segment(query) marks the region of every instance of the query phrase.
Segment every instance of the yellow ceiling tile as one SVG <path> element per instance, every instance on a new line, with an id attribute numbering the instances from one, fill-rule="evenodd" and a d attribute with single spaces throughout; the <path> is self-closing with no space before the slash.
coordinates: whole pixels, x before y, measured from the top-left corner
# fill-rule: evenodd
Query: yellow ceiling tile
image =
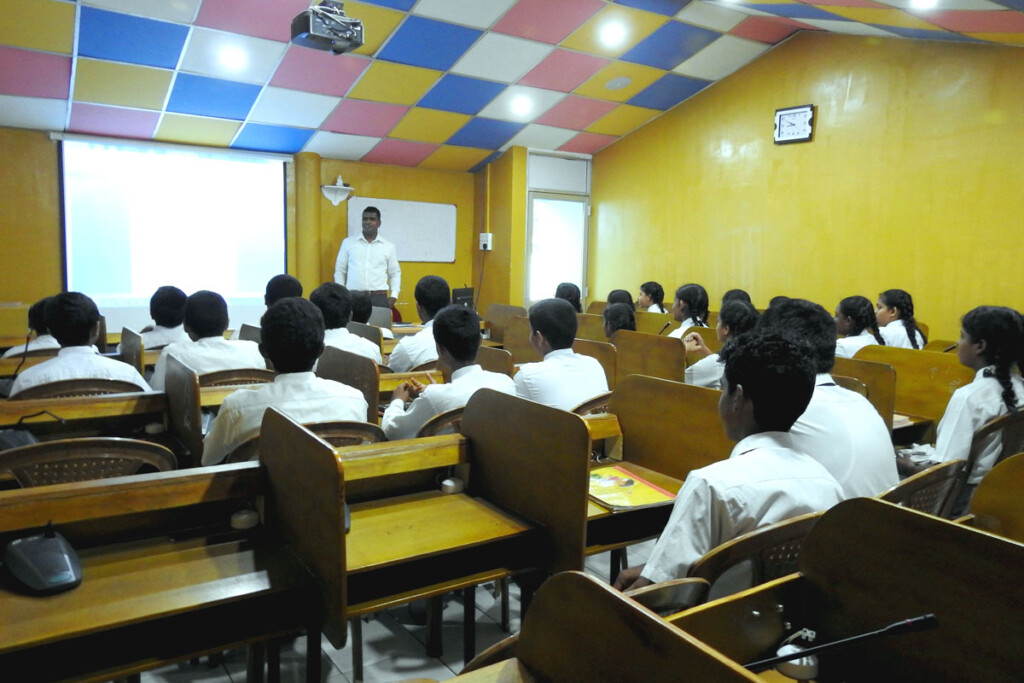
<path id="1" fill-rule="evenodd" d="M 462 171 L 467 171 L 491 154 L 493 150 L 454 146 L 442 146 L 420 163 L 419 167 L 445 170 Z"/>
<path id="2" fill-rule="evenodd" d="M 617 5 L 609 5 L 595 14 L 567 38 L 563 41 L 562 46 L 588 53 L 615 58 L 626 52 L 671 19 L 662 15 Z M 625 29 L 625 35 L 621 42 L 613 47 L 606 46 L 601 38 L 602 31 L 615 22 L 620 23 Z"/>
<path id="3" fill-rule="evenodd" d="M 352 52 L 356 54 L 373 55 L 397 27 L 405 15 L 401 12 L 352 0 L 345 0 L 345 13 L 351 17 L 356 17 L 362 21 L 364 26 L 364 45 Z"/>
<path id="4" fill-rule="evenodd" d="M 939 27 L 897 9 L 880 9 L 836 6 L 828 6 L 827 11 L 861 23 L 908 28 L 936 30 L 940 30 Z"/>
<path id="5" fill-rule="evenodd" d="M 576 89 L 575 94 L 595 98 L 620 102 L 626 101 L 662 77 L 666 72 L 652 67 L 624 62 L 612 62 L 595 74 Z M 625 87 L 614 90 L 607 88 L 606 84 L 611 80 L 623 77 L 631 78 L 631 83 Z"/>
<path id="6" fill-rule="evenodd" d="M 621 105 L 598 120 L 585 129 L 588 132 L 619 136 L 627 134 L 661 113 L 662 111 L 628 105 Z"/>
<path id="7" fill-rule="evenodd" d="M 166 99 L 173 72 L 162 69 L 83 58 L 78 58 L 77 63 L 73 96 L 75 100 L 157 110 L 161 110 Z"/>
<path id="8" fill-rule="evenodd" d="M 75 3 L 47 1 L 27 2 L 20 0 L 0 0 L 0 44 L 17 47 L 67 54 L 72 54 L 75 29 Z"/>
<path id="9" fill-rule="evenodd" d="M 436 82 L 441 75 L 439 71 L 381 61 L 374 61 L 347 96 L 351 98 L 405 105 L 414 105 Z"/>
<path id="10" fill-rule="evenodd" d="M 435 143 L 444 143 L 467 123 L 471 117 L 467 115 L 423 108 L 412 108 L 389 133 L 389 137 Z"/>
<path id="11" fill-rule="evenodd" d="M 171 113 L 165 113 L 154 137 L 158 140 L 223 147 L 229 146 L 241 125 L 241 122 L 214 118 Z"/>
<path id="12" fill-rule="evenodd" d="M 981 40 L 991 42 L 1004 43 L 1014 45 L 1024 46 L 1024 33 L 965 33 L 964 35 Z"/>

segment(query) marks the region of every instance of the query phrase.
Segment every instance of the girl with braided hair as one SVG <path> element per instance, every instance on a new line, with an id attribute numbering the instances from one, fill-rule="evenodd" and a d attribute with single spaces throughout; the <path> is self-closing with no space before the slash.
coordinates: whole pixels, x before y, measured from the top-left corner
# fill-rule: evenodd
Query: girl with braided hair
<path id="1" fill-rule="evenodd" d="M 1007 307 L 981 306 L 963 316 L 961 334 L 957 344 L 958 358 L 963 365 L 976 371 L 975 379 L 971 383 L 956 390 L 952 395 L 938 427 L 934 459 L 939 462 L 968 459 L 974 432 L 994 418 L 1020 410 L 1024 401 L 1024 382 L 1019 374 L 1024 353 L 1024 320 L 1019 313 Z M 957 508 L 966 508 L 974 487 L 993 466 L 1001 450 L 1000 434 L 994 434 L 982 445 L 973 471 L 968 474 L 968 485 Z"/>
<path id="2" fill-rule="evenodd" d="M 908 292 L 898 289 L 891 289 L 880 293 L 876 308 L 876 318 L 886 345 L 899 348 L 922 349 L 926 343 L 927 339 L 919 329 L 914 318 L 913 300 Z"/>
<path id="3" fill-rule="evenodd" d="M 836 357 L 853 358 L 857 351 L 868 345 L 885 345 L 885 341 L 881 335 L 878 325 L 874 307 L 866 297 L 860 296 L 853 296 L 842 299 L 837 307 L 835 317 L 838 335 L 844 335 L 836 341 Z"/>
<path id="4" fill-rule="evenodd" d="M 709 308 L 709 298 L 704 286 L 692 283 L 681 286 L 676 290 L 674 303 L 671 310 L 675 320 L 681 323 L 680 327 L 673 331 L 667 336 L 681 339 L 686 330 L 691 327 L 709 327 L 707 323 Z"/>

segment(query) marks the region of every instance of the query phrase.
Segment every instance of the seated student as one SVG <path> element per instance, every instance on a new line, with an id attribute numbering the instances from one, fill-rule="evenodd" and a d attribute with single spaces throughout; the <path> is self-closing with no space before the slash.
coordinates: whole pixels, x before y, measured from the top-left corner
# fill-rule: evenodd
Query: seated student
<path id="1" fill-rule="evenodd" d="M 916 324 L 912 297 L 908 292 L 898 289 L 891 289 L 880 293 L 876 308 L 876 316 L 881 335 L 886 345 L 897 348 L 922 349 L 927 340 Z"/>
<path id="2" fill-rule="evenodd" d="M 280 274 L 272 277 L 267 283 L 265 290 L 264 303 L 267 308 L 283 298 L 298 297 L 302 297 L 303 293 L 303 287 L 300 281 L 296 278 L 287 274 Z M 241 326 L 234 330 L 231 339 L 238 340 Z"/>
<path id="3" fill-rule="evenodd" d="M 245 441 L 258 434 L 266 408 L 274 407 L 300 423 L 328 421 L 366 421 L 368 405 L 361 392 L 345 384 L 317 377 L 312 371 L 313 365 L 324 349 L 324 323 L 319 309 L 308 301 L 295 297 L 280 300 L 269 307 L 261 319 L 261 341 L 259 348 L 271 362 L 277 374 L 272 383 L 247 386 L 232 393 L 225 398 L 204 440 L 202 465 L 216 465 Z"/>
<path id="4" fill-rule="evenodd" d="M 422 330 L 414 335 L 402 338 L 395 347 L 390 356 L 388 366 L 395 372 L 407 372 L 420 365 L 438 359 L 436 343 L 433 336 L 432 323 L 433 318 L 441 309 L 450 304 L 450 290 L 447 282 L 439 276 L 429 275 L 420 279 L 415 288 L 414 295 L 417 306 L 417 312 L 424 325 Z"/>
<path id="5" fill-rule="evenodd" d="M 578 322 L 571 304 L 562 299 L 541 300 L 529 309 L 529 319 L 531 330 L 530 342 L 534 349 L 543 356 L 543 361 L 521 365 L 514 378 L 518 396 L 546 405 L 564 410 L 571 410 L 583 402 L 608 391 L 606 376 L 600 363 L 594 358 L 576 353 L 571 349 L 577 329 Z"/>
<path id="6" fill-rule="evenodd" d="M 382 363 L 381 349 L 377 344 L 349 332 L 346 327 L 351 318 L 352 310 L 352 298 L 346 287 L 333 282 L 326 282 L 312 292 L 309 299 L 323 314 L 325 328 L 324 344 L 371 359 L 378 364 Z"/>
<path id="7" fill-rule="evenodd" d="M 721 302 L 723 307 L 728 301 L 737 300 L 752 303 L 751 298 L 745 290 L 739 289 L 730 289 L 723 294 Z"/>
<path id="8" fill-rule="evenodd" d="M 603 311 L 603 333 L 610 339 L 614 333 L 620 329 L 625 329 L 631 331 L 636 331 L 636 318 L 632 302 L 628 303 L 610 303 Z"/>
<path id="9" fill-rule="evenodd" d="M 875 313 L 875 309 L 870 300 L 862 296 L 853 296 L 842 299 L 836 309 L 835 318 L 838 333 L 843 336 L 836 340 L 836 357 L 853 358 L 858 351 L 868 345 L 886 345 L 880 333 Z"/>
<path id="10" fill-rule="evenodd" d="M 229 324 L 227 305 L 223 297 L 213 291 L 201 290 L 188 297 L 185 310 L 184 326 L 190 340 L 174 343 L 164 348 L 157 361 L 151 380 L 153 387 L 158 390 L 163 390 L 168 356 L 173 356 L 199 374 L 225 370 L 249 368 L 266 368 L 266 363 L 255 342 L 240 340 L 226 340 L 223 335 Z"/>
<path id="11" fill-rule="evenodd" d="M 718 411 L 727 436 L 738 442 L 727 459 L 690 472 L 674 502 L 671 516 L 646 564 L 621 571 L 614 587 L 624 590 L 685 577 L 691 565 L 713 548 L 758 528 L 804 514 L 823 511 L 843 500 L 842 489 L 828 471 L 796 445 L 787 432 L 809 403 L 814 389 L 815 369 L 811 350 L 782 331 L 755 331 L 738 337 L 721 351 L 725 368 Z"/>
<path id="12" fill-rule="evenodd" d="M 46 305 L 44 315 L 50 331 L 61 347 L 56 357 L 26 369 L 14 380 L 10 393 L 12 397 L 28 388 L 53 382 L 75 379 L 106 379 L 119 380 L 136 384 L 141 391 L 151 391 L 150 386 L 134 367 L 118 360 L 101 356 L 94 345 L 98 337 L 100 328 L 100 315 L 94 302 L 86 295 L 76 292 L 65 292 L 52 297 Z"/>
<path id="13" fill-rule="evenodd" d="M 675 320 L 681 322 L 680 327 L 672 331 L 668 336 L 681 339 L 686 330 L 691 327 L 708 327 L 707 321 L 709 306 L 709 299 L 706 290 L 700 284 L 687 284 L 677 289 L 673 306 L 671 310 Z"/>
<path id="14" fill-rule="evenodd" d="M 367 325 L 372 313 L 372 299 L 368 293 L 349 290 L 352 303 L 352 308 L 351 321 Z M 394 335 L 391 329 L 384 327 L 378 327 L 384 339 L 394 339 Z"/>
<path id="15" fill-rule="evenodd" d="M 451 371 L 451 381 L 446 384 L 433 384 L 426 386 L 414 379 L 403 383 L 393 391 L 393 399 L 383 414 L 382 427 L 389 440 L 414 438 L 422 426 L 434 416 L 466 405 L 473 393 L 480 388 L 488 388 L 514 395 L 515 385 L 511 377 L 504 374 L 485 371 L 475 362 L 481 339 L 479 317 L 473 310 L 456 305 L 443 308 L 433 319 L 432 332 L 436 342 L 439 366 L 446 367 Z"/>
<path id="16" fill-rule="evenodd" d="M 144 328 L 141 332 L 143 346 L 147 350 L 154 350 L 163 348 L 172 343 L 188 340 L 188 336 L 184 329 L 184 314 L 187 296 L 181 289 L 173 286 L 163 286 L 158 288 L 151 298 L 149 308 L 151 317 L 155 324 Z M 117 353 L 121 352 L 120 343 L 117 348 Z"/>
<path id="17" fill-rule="evenodd" d="M 684 378 L 685 383 L 697 386 L 717 389 L 721 388 L 721 379 L 724 368 L 718 354 L 713 353 L 705 344 L 699 333 L 693 332 L 684 339 L 687 354 L 696 357 L 703 356 L 700 360 L 688 366 L 685 371 Z M 759 315 L 755 308 L 748 302 L 736 299 L 725 303 L 720 311 L 716 327 L 716 337 L 722 344 L 751 330 L 756 326 Z"/>
<path id="18" fill-rule="evenodd" d="M 761 315 L 756 329 L 787 330 L 809 343 L 813 351 L 817 374 L 814 394 L 806 410 L 791 428 L 791 435 L 796 446 L 820 462 L 842 486 L 846 498 L 876 496 L 899 482 L 890 434 L 878 412 L 865 397 L 836 385 L 829 373 L 834 365 L 836 330 L 835 319 L 820 305 L 801 299 L 791 299 L 772 306 Z"/>
<path id="19" fill-rule="evenodd" d="M 573 283 L 563 282 L 558 285 L 555 292 L 555 298 L 563 299 L 569 302 L 574 308 L 577 313 L 582 313 L 581 294 L 579 287 Z"/>
<path id="20" fill-rule="evenodd" d="M 627 290 L 620 289 L 616 289 L 611 291 L 608 295 L 606 303 L 609 305 L 615 303 L 621 303 L 626 304 L 635 309 L 635 305 L 631 295 Z"/>
<path id="21" fill-rule="evenodd" d="M 2 354 L 3 359 L 20 355 L 27 351 L 34 351 L 52 349 L 59 349 L 61 345 L 49 332 L 45 316 L 46 305 L 53 297 L 46 297 L 33 304 L 28 310 L 28 328 L 35 335 L 25 343 L 12 347 Z"/>
<path id="22" fill-rule="evenodd" d="M 640 292 L 637 303 L 638 309 L 654 313 L 668 313 L 663 304 L 664 302 L 664 289 L 659 283 L 652 281 L 644 282 L 640 287 Z"/>

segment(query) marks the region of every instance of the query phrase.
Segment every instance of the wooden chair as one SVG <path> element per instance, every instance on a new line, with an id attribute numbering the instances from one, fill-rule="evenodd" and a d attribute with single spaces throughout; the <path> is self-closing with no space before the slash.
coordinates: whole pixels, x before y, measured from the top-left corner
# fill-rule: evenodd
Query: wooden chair
<path id="1" fill-rule="evenodd" d="M 317 376 L 346 384 L 360 390 L 363 394 L 368 406 L 367 421 L 374 424 L 379 423 L 378 406 L 380 399 L 380 367 L 371 359 L 333 347 L 327 347 L 317 363 L 316 370 Z"/>
<path id="2" fill-rule="evenodd" d="M 664 336 L 679 327 L 679 323 L 675 321 L 671 313 L 654 313 L 638 310 L 635 314 L 637 322 L 637 332 L 659 335 Z"/>
<path id="3" fill-rule="evenodd" d="M 165 447 L 151 442 L 122 438 L 99 437 L 66 439 L 43 442 L 0 452 L 0 471 L 10 472 L 22 488 L 127 476 L 148 471 L 167 471 L 176 469 L 178 463 L 173 453 Z"/>
<path id="4" fill-rule="evenodd" d="M 338 447 L 356 446 L 385 441 L 386 437 L 383 431 L 378 425 L 370 423 L 350 421 L 329 421 L 325 422 L 306 423 L 302 425 L 333 446 Z M 225 464 L 258 460 L 260 436 L 257 434 L 236 447 L 224 460 Z"/>
<path id="5" fill-rule="evenodd" d="M 19 359 L 25 357 L 29 358 L 44 357 L 49 357 L 56 356 L 60 349 L 59 348 L 40 348 L 27 350 L 16 354 L 13 358 Z"/>
<path id="6" fill-rule="evenodd" d="M 137 393 L 142 391 L 141 387 L 133 383 L 119 380 L 86 378 L 56 381 L 31 387 L 16 394 L 11 400 L 72 397 L 124 393 Z"/>
<path id="7" fill-rule="evenodd" d="M 954 340 L 932 339 L 927 342 L 922 350 L 945 353 L 949 353 L 955 350 L 957 342 Z"/>
<path id="8" fill-rule="evenodd" d="M 614 389 L 617 369 L 617 352 L 615 346 L 604 340 L 595 341 L 587 339 L 576 338 L 571 348 L 577 353 L 595 358 L 601 365 L 604 370 L 609 388 Z"/>
<path id="9" fill-rule="evenodd" d="M 101 315 L 99 317 L 99 332 L 95 344 L 97 349 L 100 354 L 105 354 L 107 351 L 108 342 L 107 337 L 107 329 L 105 316 Z"/>
<path id="10" fill-rule="evenodd" d="M 124 326 L 121 332 L 120 352 L 121 360 L 135 368 L 141 375 L 145 374 L 144 344 L 140 334 Z"/>
<path id="11" fill-rule="evenodd" d="M 252 324 L 244 323 L 240 326 L 238 334 L 238 340 L 250 341 L 260 343 L 261 339 L 261 328 Z"/>
<path id="12" fill-rule="evenodd" d="M 879 496 L 880 500 L 896 504 L 929 514 L 948 518 L 955 496 L 965 463 L 961 461 L 951 461 L 932 466 L 905 479 Z"/>
<path id="13" fill-rule="evenodd" d="M 833 374 L 832 373 L 832 378 L 837 385 L 841 387 L 859 394 L 867 399 L 869 391 L 866 383 L 856 378 Z"/>
<path id="14" fill-rule="evenodd" d="M 420 372 L 437 369 L 438 365 L 438 360 L 432 360 L 420 364 L 410 369 L 409 372 Z"/>
<path id="15" fill-rule="evenodd" d="M 487 324 L 490 335 L 490 340 L 495 342 L 504 343 L 505 331 L 510 320 L 515 317 L 523 317 L 527 316 L 527 310 L 521 306 L 494 303 L 489 305 L 484 315 L 484 320 Z"/>
<path id="16" fill-rule="evenodd" d="M 696 333 L 700 335 L 706 347 L 713 353 L 719 353 L 723 345 L 718 339 L 715 331 L 714 322 L 710 322 L 711 328 L 697 327 L 690 327 L 685 330 L 680 339 L 684 338 L 692 333 Z M 687 355 L 685 361 L 687 367 L 700 360 L 702 356 Z"/>
<path id="17" fill-rule="evenodd" d="M 685 373 L 685 349 L 680 339 L 624 330 L 618 330 L 612 335 L 611 342 L 616 347 L 616 385 L 629 375 L 641 375 L 681 382 Z"/>
<path id="18" fill-rule="evenodd" d="M 970 454 L 959 479 L 958 486 L 949 514 L 957 517 L 966 511 L 975 487 L 968 483 L 978 465 L 978 458 L 992 443 L 993 439 L 1001 439 L 1000 450 L 992 467 L 1014 454 L 1024 452 L 1024 411 L 1017 412 L 1001 416 L 992 420 L 976 431 L 972 439 Z"/>
<path id="19" fill-rule="evenodd" d="M 586 309 L 586 313 L 596 315 L 602 315 L 604 310 L 608 305 L 606 301 L 590 301 Z"/>
<path id="20" fill-rule="evenodd" d="M 243 385 L 260 384 L 273 382 L 276 375 L 274 371 L 268 369 L 248 368 L 241 368 L 205 373 L 198 376 L 200 387 L 209 387 Z"/>
<path id="21" fill-rule="evenodd" d="M 603 413 L 607 412 L 609 402 L 613 392 L 606 392 L 581 403 L 570 411 L 580 416 L 598 413 Z"/>
<path id="22" fill-rule="evenodd" d="M 576 334 L 576 338 L 602 342 L 607 340 L 604 330 L 604 320 L 602 315 L 598 314 L 582 313 L 577 314 L 578 325 Z"/>
<path id="23" fill-rule="evenodd" d="M 356 322 L 349 322 L 346 327 L 350 333 L 368 340 L 376 344 L 380 348 L 383 354 L 383 336 L 380 328 L 375 326 Z"/>
<path id="24" fill-rule="evenodd" d="M 511 353 L 517 365 L 530 362 L 538 362 L 543 360 L 542 355 L 535 350 L 530 342 L 531 330 L 529 320 L 525 315 L 511 318 L 506 322 L 502 341 L 503 347 Z"/>
<path id="25" fill-rule="evenodd" d="M 511 353 L 507 350 L 494 347 L 481 346 L 478 351 L 477 358 L 477 362 L 484 370 L 508 375 L 510 377 L 514 376 L 515 368 L 513 358 Z"/>
<path id="26" fill-rule="evenodd" d="M 972 527 L 1005 537 L 1024 544 L 1024 496 L 1020 495 L 1024 487 L 1024 453 L 1008 457 L 994 467 L 978 485 L 971 500 L 970 507 L 971 519 L 969 523 Z"/>
<path id="27" fill-rule="evenodd" d="M 436 415 L 425 423 L 416 434 L 416 438 L 435 436 L 440 434 L 461 433 L 461 423 L 465 407 L 460 407 Z"/>
<path id="28" fill-rule="evenodd" d="M 836 358 L 832 376 L 838 375 L 857 379 L 865 383 L 868 392 L 867 397 L 879 413 L 891 433 L 893 428 L 893 415 L 895 411 L 896 371 L 892 366 L 886 363 L 857 359 Z"/>
<path id="29" fill-rule="evenodd" d="M 651 585 L 636 589 L 625 591 L 626 596 L 654 612 L 663 615 L 670 615 L 703 603 L 707 601 L 710 585 L 707 580 L 696 578 L 685 578 Z"/>

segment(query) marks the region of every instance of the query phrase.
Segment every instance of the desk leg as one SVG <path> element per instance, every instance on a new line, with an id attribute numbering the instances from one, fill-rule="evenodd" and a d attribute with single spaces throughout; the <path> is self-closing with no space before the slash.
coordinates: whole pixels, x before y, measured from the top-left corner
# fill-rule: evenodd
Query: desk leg
<path id="1" fill-rule="evenodd" d="M 442 633 L 444 595 L 438 595 L 428 599 L 427 608 L 427 630 L 426 653 L 428 657 L 438 658 L 443 654 Z"/>
<path id="2" fill-rule="evenodd" d="M 499 580 L 498 584 L 501 592 L 501 628 L 504 633 L 510 633 L 510 583 L 507 577 Z"/>
<path id="3" fill-rule="evenodd" d="M 275 638 L 266 642 L 267 674 L 267 683 L 280 683 L 281 678 L 280 673 L 280 653 L 281 641 Z"/>
<path id="4" fill-rule="evenodd" d="M 306 677 L 307 683 L 320 683 L 322 674 L 321 669 L 321 633 L 319 624 L 320 620 L 317 618 L 310 626 L 307 630 L 306 661 Z"/>
<path id="5" fill-rule="evenodd" d="M 468 664 L 475 656 L 475 604 L 476 586 L 471 586 L 463 590 L 464 622 L 464 662 Z"/>
<path id="6" fill-rule="evenodd" d="M 349 620 L 351 627 L 352 648 L 353 670 L 353 679 L 355 683 L 361 683 L 363 678 L 363 661 L 362 638 L 362 626 L 361 617 L 358 616 Z"/>
<path id="7" fill-rule="evenodd" d="M 264 679 L 264 663 L 266 651 L 266 644 L 262 642 L 257 643 L 253 643 L 248 646 L 247 657 L 246 683 L 263 683 Z"/>

